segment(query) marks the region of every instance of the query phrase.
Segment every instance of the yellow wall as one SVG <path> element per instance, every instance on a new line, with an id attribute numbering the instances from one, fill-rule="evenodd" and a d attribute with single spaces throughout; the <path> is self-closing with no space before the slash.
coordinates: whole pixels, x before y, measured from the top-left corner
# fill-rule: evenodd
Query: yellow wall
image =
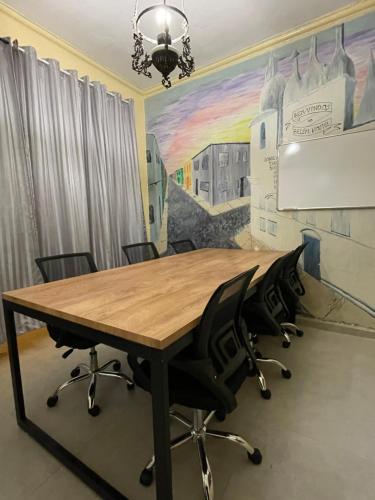
<path id="1" fill-rule="evenodd" d="M 52 58 L 59 61 L 61 68 L 77 70 L 80 76 L 88 75 L 92 81 L 99 81 L 107 86 L 108 90 L 118 92 L 125 98 L 133 98 L 135 103 L 136 128 L 142 190 L 145 218 L 148 227 L 148 191 L 147 166 L 145 154 L 146 148 L 144 98 L 141 92 L 115 74 L 78 51 L 61 39 L 29 21 L 10 8 L 0 3 L 0 37 L 10 37 L 18 40 L 20 46 L 34 46 L 40 58 Z"/>

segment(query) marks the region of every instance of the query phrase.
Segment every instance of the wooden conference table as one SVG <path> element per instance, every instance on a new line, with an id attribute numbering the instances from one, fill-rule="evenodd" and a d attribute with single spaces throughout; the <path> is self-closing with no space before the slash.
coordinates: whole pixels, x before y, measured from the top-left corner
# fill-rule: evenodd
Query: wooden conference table
<path id="1" fill-rule="evenodd" d="M 3 293 L 3 302 L 17 420 L 20 427 L 28 433 L 104 499 L 126 499 L 123 495 L 40 428 L 26 416 L 17 343 L 14 313 L 21 313 L 58 327 L 65 328 L 81 336 L 149 360 L 151 364 L 154 447 L 156 459 L 156 491 L 158 500 L 173 500 L 170 448 L 168 377 L 168 361 L 193 340 L 192 329 L 197 326 L 206 304 L 214 291 L 221 283 L 256 265 L 260 266 L 251 284 L 252 288 L 260 280 L 270 265 L 285 252 L 258 252 L 230 249 L 202 249 L 195 251 L 163 258 L 142 263 Z"/>

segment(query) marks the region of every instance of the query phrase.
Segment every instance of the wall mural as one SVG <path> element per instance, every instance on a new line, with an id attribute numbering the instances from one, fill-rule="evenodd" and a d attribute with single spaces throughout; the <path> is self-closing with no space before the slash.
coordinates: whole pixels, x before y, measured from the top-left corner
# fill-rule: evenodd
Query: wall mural
<path id="1" fill-rule="evenodd" d="M 147 140 L 151 236 L 162 251 L 170 251 L 167 242 L 190 237 L 200 246 L 289 249 L 304 241 L 309 242 L 303 261 L 303 268 L 314 281 L 324 285 L 371 315 L 375 315 L 375 209 L 360 209 L 278 212 L 276 208 L 277 168 L 277 147 L 280 143 L 313 139 L 334 134 L 343 134 L 375 127 L 375 12 L 291 44 L 156 95 L 146 100 Z"/>

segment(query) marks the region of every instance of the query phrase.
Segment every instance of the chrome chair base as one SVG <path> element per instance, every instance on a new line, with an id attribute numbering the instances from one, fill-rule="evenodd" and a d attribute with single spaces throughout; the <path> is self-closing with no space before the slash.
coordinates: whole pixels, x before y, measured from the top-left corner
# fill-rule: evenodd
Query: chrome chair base
<path id="1" fill-rule="evenodd" d="M 99 367 L 98 362 L 97 350 L 93 346 L 90 350 L 90 365 L 81 362 L 71 373 L 72 378 L 60 385 L 48 399 L 46 404 L 50 407 L 55 406 L 58 400 L 58 394 L 66 388 L 76 383 L 89 379 L 89 384 L 87 396 L 88 400 L 88 411 L 92 416 L 96 416 L 100 413 L 100 409 L 98 405 L 95 405 L 96 387 L 98 377 L 102 376 L 115 378 L 125 380 L 129 390 L 134 389 L 134 383 L 125 373 L 120 372 L 121 364 L 119 360 L 115 359 L 110 361 Z M 106 370 L 112 366 L 113 371 Z M 81 375 L 81 371 L 85 372 Z"/>
<path id="2" fill-rule="evenodd" d="M 285 348 L 289 348 L 291 344 L 291 341 L 288 332 L 282 328 L 282 334 L 284 341 L 283 339 L 282 346 Z"/>
<path id="3" fill-rule="evenodd" d="M 304 331 L 296 326 L 294 323 L 288 322 L 283 322 L 282 324 L 281 322 L 281 327 L 287 332 L 294 335 L 301 337 L 304 335 Z"/>
<path id="4" fill-rule="evenodd" d="M 244 448 L 247 453 L 248 459 L 255 464 L 260 464 L 262 460 L 261 452 L 256 448 L 254 448 L 240 436 L 231 433 L 220 431 L 207 429 L 207 425 L 215 414 L 215 411 L 210 412 L 204 419 L 202 410 L 194 410 L 194 417 L 192 422 L 175 410 L 171 410 L 169 415 L 189 429 L 187 432 L 177 437 L 171 441 L 171 450 L 175 449 L 185 443 L 191 440 L 196 443 L 201 465 L 204 500 L 213 500 L 214 494 L 213 478 L 206 450 L 205 441 L 207 437 L 212 437 L 227 440 Z M 145 486 L 151 485 L 153 478 L 153 471 L 155 463 L 155 457 L 153 456 L 142 472 L 140 478 L 140 482 Z"/>
<path id="5" fill-rule="evenodd" d="M 271 391 L 267 387 L 266 380 L 263 373 L 259 367 L 257 363 L 262 363 L 267 364 L 274 365 L 281 369 L 281 375 L 286 379 L 290 379 L 292 375 L 290 370 L 282 363 L 278 360 L 271 358 L 263 357 L 259 351 L 254 349 L 252 337 L 250 333 L 249 338 L 250 349 L 249 354 L 249 361 L 252 365 L 251 368 L 252 374 L 256 376 L 261 395 L 265 399 L 267 400 L 271 398 Z"/>
<path id="6" fill-rule="evenodd" d="M 257 358 L 257 362 L 275 365 L 281 369 L 282 376 L 287 379 L 291 379 L 291 373 L 289 369 L 282 363 L 278 360 L 272 358 L 268 358 L 260 357 L 262 358 Z"/>

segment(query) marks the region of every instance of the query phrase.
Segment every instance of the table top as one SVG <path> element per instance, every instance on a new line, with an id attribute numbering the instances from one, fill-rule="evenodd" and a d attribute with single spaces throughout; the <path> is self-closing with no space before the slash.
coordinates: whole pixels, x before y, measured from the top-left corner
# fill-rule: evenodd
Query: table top
<path id="1" fill-rule="evenodd" d="M 3 293 L 3 299 L 39 311 L 154 348 L 163 349 L 197 326 L 206 305 L 213 292 L 220 284 L 257 265 L 260 266 L 251 283 L 253 287 L 262 277 L 273 262 L 286 252 L 266 251 L 259 252 L 237 249 L 201 249 L 196 251 L 166 257 L 141 263 L 20 289 Z"/>

